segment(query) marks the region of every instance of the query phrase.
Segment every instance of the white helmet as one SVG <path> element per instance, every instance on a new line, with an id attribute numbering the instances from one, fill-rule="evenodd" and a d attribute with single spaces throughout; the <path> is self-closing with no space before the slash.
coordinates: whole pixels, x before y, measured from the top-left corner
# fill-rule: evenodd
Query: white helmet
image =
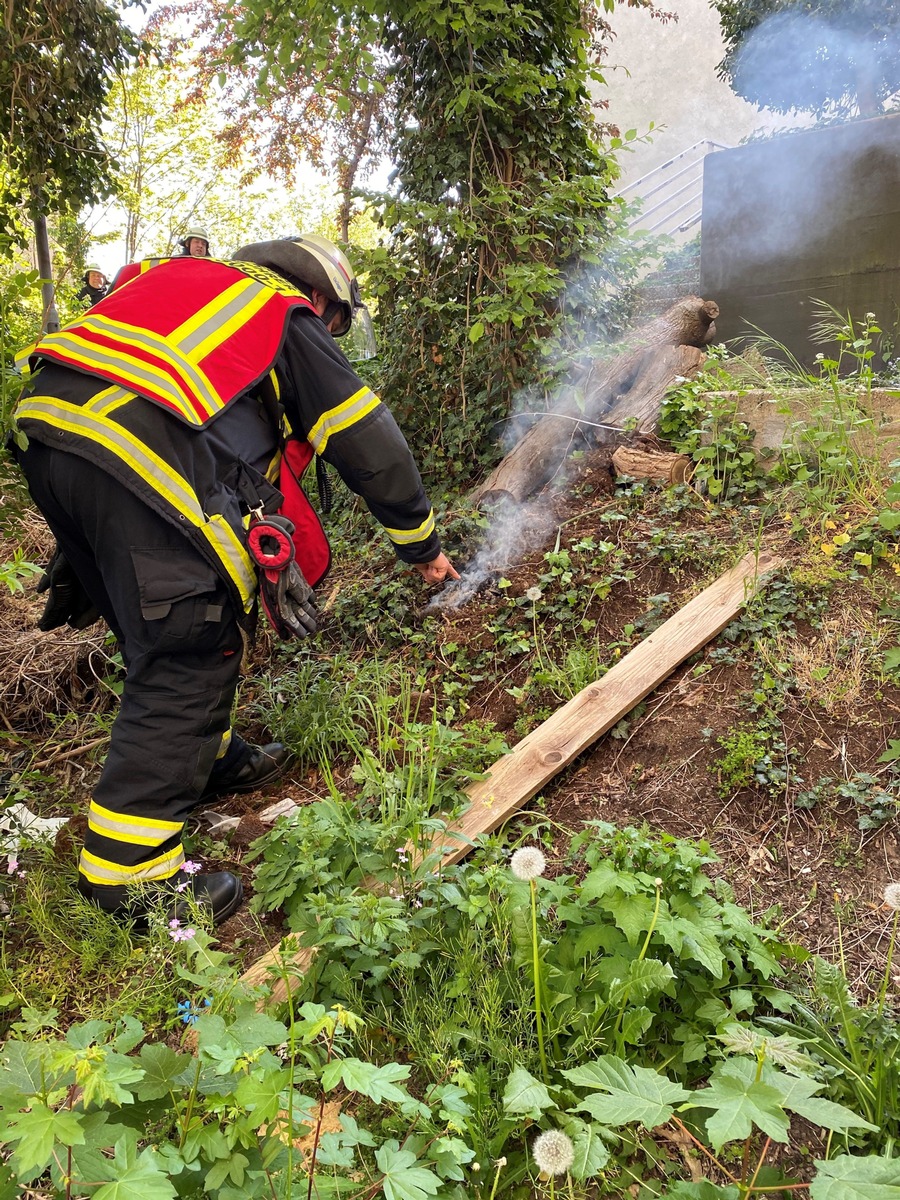
<path id="1" fill-rule="evenodd" d="M 188 253 L 188 246 L 191 239 L 196 238 L 203 240 L 206 244 L 208 253 L 210 248 L 210 237 L 208 232 L 204 227 L 196 226 L 189 227 L 178 244 Z"/>

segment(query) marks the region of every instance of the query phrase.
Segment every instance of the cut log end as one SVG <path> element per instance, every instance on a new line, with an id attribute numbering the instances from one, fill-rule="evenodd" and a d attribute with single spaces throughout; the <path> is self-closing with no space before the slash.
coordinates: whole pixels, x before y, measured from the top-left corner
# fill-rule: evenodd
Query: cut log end
<path id="1" fill-rule="evenodd" d="M 674 453 L 628 446 L 619 446 L 612 455 L 612 464 L 618 476 L 624 476 L 657 482 L 664 485 L 674 485 L 686 482 L 692 465 L 690 457 Z"/>

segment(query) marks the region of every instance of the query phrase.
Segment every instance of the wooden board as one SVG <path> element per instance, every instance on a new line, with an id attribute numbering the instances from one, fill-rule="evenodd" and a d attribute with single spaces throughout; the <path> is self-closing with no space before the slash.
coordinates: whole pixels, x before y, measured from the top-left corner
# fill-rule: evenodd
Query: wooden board
<path id="1" fill-rule="evenodd" d="M 735 566 L 676 613 L 622 659 L 598 681 L 583 689 L 489 769 L 486 777 L 466 789 L 472 804 L 457 824 L 448 827 L 433 844 L 445 846 L 441 864 L 452 864 L 467 855 L 477 837 L 495 830 L 543 788 L 545 784 L 615 724 L 686 659 L 718 634 L 761 587 L 764 578 L 781 564 L 779 556 L 766 552 L 746 554 Z"/>

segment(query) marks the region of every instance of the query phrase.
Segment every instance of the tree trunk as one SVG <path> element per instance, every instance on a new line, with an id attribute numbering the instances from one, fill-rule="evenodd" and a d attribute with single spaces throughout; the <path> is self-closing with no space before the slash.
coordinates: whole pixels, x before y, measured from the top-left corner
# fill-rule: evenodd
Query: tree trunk
<path id="1" fill-rule="evenodd" d="M 665 485 L 684 483 L 691 464 L 691 457 L 683 455 L 651 449 L 623 445 L 617 448 L 612 455 L 612 463 L 617 475 L 660 482 Z"/>
<path id="2" fill-rule="evenodd" d="M 705 357 L 700 347 L 709 344 L 715 336 L 715 320 L 720 310 L 715 302 L 691 295 L 680 299 L 663 314 L 622 340 L 614 357 L 596 361 L 575 387 L 569 388 L 553 415 L 545 416 L 532 427 L 470 498 L 475 506 L 505 495 L 519 503 L 545 485 L 561 466 L 575 438 L 589 437 L 595 443 L 611 441 L 624 432 L 625 423 L 638 432 L 649 432 L 655 427 L 663 397 L 678 375 L 689 377 L 697 372 Z"/>
<path id="3" fill-rule="evenodd" d="M 37 266 L 41 280 L 42 300 L 42 334 L 58 332 L 60 327 L 59 318 L 55 300 L 55 289 L 52 277 L 52 266 L 46 217 L 42 213 L 34 218 L 34 225 Z"/>

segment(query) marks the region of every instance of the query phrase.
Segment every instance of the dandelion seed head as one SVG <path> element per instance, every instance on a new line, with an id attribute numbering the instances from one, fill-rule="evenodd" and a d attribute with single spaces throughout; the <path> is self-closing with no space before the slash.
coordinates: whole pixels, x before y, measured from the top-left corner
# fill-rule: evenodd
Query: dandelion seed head
<path id="1" fill-rule="evenodd" d="M 540 1171 L 547 1175 L 558 1176 L 566 1173 L 573 1164 L 575 1155 L 573 1142 L 566 1134 L 559 1130 L 549 1130 L 542 1133 L 536 1138 L 532 1149 L 534 1160 Z"/>
<path id="2" fill-rule="evenodd" d="M 512 856 L 510 866 L 515 877 L 520 880 L 529 881 L 543 875 L 546 865 L 546 859 L 543 853 L 535 846 L 519 848 Z"/>
<path id="3" fill-rule="evenodd" d="M 532 586 L 527 589 L 525 593 L 525 598 L 534 603 L 535 603 L 541 599 L 543 594 L 541 588 L 537 586 Z"/>
<path id="4" fill-rule="evenodd" d="M 900 883 L 891 883 L 885 887 L 883 895 L 884 901 L 892 910 L 900 910 Z"/>

